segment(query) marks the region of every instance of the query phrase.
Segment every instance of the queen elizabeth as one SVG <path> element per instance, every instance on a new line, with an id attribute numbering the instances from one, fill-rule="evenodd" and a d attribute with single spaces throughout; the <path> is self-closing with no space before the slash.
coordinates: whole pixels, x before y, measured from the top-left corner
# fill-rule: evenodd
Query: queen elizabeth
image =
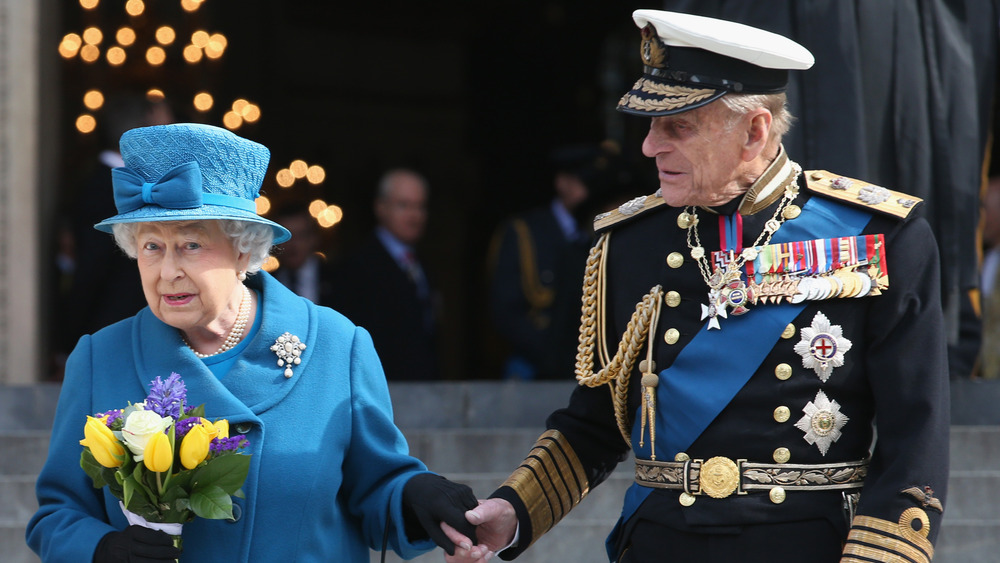
<path id="1" fill-rule="evenodd" d="M 151 379 L 177 372 L 184 377 L 188 396 L 205 403 L 206 412 L 229 420 L 231 431 L 248 438 L 252 465 L 230 520 L 197 519 L 183 526 L 183 562 L 368 561 L 368 550 L 385 542 L 407 559 L 440 545 L 449 550 L 454 547 L 442 534 L 439 523 L 464 524 L 464 510 L 477 505 L 471 490 L 429 472 L 421 461 L 408 455 L 406 441 L 394 424 L 386 381 L 369 334 L 338 313 L 297 296 L 260 269 L 273 245 L 291 237 L 285 228 L 256 214 L 255 202 L 269 162 L 269 149 L 219 128 L 193 123 L 131 129 L 119 142 L 125 166 L 112 171 L 117 214 L 95 226 L 111 234 L 125 253 L 136 260 L 148 306 L 128 319 L 81 338 L 68 361 L 46 463 L 37 480 L 38 510 L 26 528 L 27 543 L 46 562 L 173 561 L 180 555 L 166 534 L 129 525 L 115 497 L 93 486 L 79 464 L 83 422 L 87 417 L 146 397 Z"/>

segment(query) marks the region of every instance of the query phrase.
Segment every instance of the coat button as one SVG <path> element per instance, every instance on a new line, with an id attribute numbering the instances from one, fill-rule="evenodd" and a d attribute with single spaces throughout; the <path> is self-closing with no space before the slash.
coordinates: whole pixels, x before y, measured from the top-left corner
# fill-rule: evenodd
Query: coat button
<path id="1" fill-rule="evenodd" d="M 781 487 L 773 487 L 769 492 L 769 497 L 771 501 L 775 504 L 781 504 L 786 498 L 786 494 L 785 490 Z"/>
<path id="2" fill-rule="evenodd" d="M 233 514 L 232 519 L 229 519 L 229 522 L 233 523 L 237 522 L 241 519 L 242 515 L 242 508 L 240 504 L 233 503 L 232 508 L 232 512 Z"/>
<path id="3" fill-rule="evenodd" d="M 679 453 L 675 454 L 674 460 L 677 462 L 682 462 L 687 461 L 691 458 L 690 457 L 687 453 L 683 452 L 677 452 Z"/>
<path id="4" fill-rule="evenodd" d="M 777 365 L 775 369 L 775 375 L 778 379 L 783 381 L 789 379 L 792 374 L 792 369 L 790 365 L 786 363 L 782 363 Z"/>
<path id="5" fill-rule="evenodd" d="M 681 301 L 681 297 L 679 293 L 675 291 L 670 291 L 665 294 L 664 299 L 666 305 L 673 308 L 678 306 Z"/>
<path id="6" fill-rule="evenodd" d="M 773 457 L 774 461 L 778 463 L 787 463 L 790 459 L 791 455 L 789 449 L 784 447 L 780 447 L 774 450 Z"/>
<path id="7" fill-rule="evenodd" d="M 679 339 L 680 334 L 678 330 L 674 328 L 670 328 L 664 332 L 664 339 L 665 343 L 671 345 L 676 343 Z"/>
<path id="8" fill-rule="evenodd" d="M 245 434 L 249 433 L 252 429 L 253 425 L 249 422 L 240 422 L 235 425 L 235 429 L 238 434 Z"/>
<path id="9" fill-rule="evenodd" d="M 790 418 L 791 413 L 789 408 L 785 406 L 778 406 L 774 411 L 773 416 L 775 421 L 782 423 L 787 422 Z"/>
<path id="10" fill-rule="evenodd" d="M 678 268 L 682 266 L 684 262 L 684 257 L 681 253 L 677 252 L 673 252 L 668 255 L 667 260 L 666 260 L 669 267 L 674 268 Z"/>
<path id="11" fill-rule="evenodd" d="M 794 325 L 790 323 L 786 326 L 781 335 L 781 339 L 789 339 L 793 337 L 796 333 L 796 329 Z"/>

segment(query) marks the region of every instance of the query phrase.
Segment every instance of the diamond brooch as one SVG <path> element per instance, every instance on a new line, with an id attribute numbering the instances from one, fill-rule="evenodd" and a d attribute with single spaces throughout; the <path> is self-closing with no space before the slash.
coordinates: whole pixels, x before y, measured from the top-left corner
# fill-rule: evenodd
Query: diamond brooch
<path id="1" fill-rule="evenodd" d="M 278 356 L 277 365 L 280 367 L 285 367 L 284 374 L 285 378 L 291 378 L 293 375 L 292 366 L 301 364 L 301 352 L 307 348 L 306 344 L 300 341 L 298 337 L 287 332 L 277 338 L 275 344 L 269 348 Z"/>

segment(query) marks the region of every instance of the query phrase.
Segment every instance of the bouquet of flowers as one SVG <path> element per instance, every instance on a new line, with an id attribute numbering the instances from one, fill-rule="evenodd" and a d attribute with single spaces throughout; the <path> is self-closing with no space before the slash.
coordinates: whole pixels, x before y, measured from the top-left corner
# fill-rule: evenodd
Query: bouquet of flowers
<path id="1" fill-rule="evenodd" d="M 82 444 L 81 467 L 92 480 L 95 488 L 106 487 L 118 499 L 130 523 L 165 531 L 173 536 L 175 545 L 180 546 L 181 525 L 198 517 L 211 519 L 233 519 L 232 496 L 243 498 L 241 488 L 248 474 L 250 457 L 241 451 L 249 444 L 243 436 L 229 437 L 228 421 L 223 419 L 212 422 L 204 418 L 204 405 L 192 408 L 186 406 L 186 388 L 178 373 L 172 373 L 164 382 L 158 376 L 151 383 L 151 390 L 144 402 L 87 417 Z"/>

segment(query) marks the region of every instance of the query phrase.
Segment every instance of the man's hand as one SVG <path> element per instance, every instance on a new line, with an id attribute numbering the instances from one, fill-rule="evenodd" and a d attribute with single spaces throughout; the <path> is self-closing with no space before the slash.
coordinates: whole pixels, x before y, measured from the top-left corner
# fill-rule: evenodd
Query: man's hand
<path id="1" fill-rule="evenodd" d="M 469 523 L 476 526 L 476 534 L 481 543 L 470 548 L 464 547 L 471 544 L 470 539 L 446 524 L 442 523 L 442 528 L 447 536 L 458 546 L 453 555 L 446 555 L 445 559 L 446 563 L 482 563 L 491 559 L 497 551 L 508 547 L 513 542 L 518 523 L 513 506 L 506 500 L 494 498 L 479 502 L 479 506 L 466 512 L 465 516 Z"/>

